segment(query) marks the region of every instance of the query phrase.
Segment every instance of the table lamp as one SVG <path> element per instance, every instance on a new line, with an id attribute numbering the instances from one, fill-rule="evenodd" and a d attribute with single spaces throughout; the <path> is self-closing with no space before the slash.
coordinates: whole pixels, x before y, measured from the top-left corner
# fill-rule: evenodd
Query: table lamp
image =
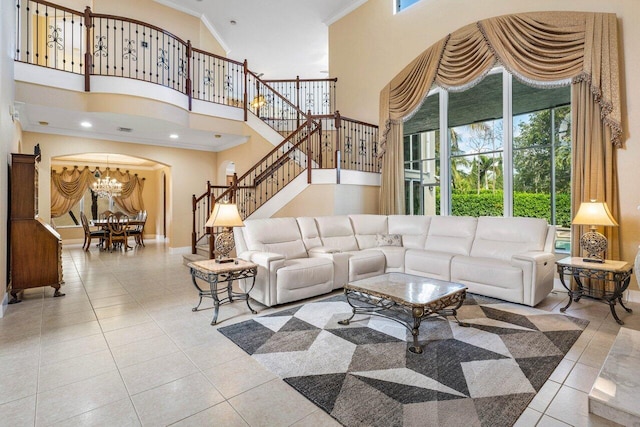
<path id="1" fill-rule="evenodd" d="M 606 237 L 597 231 L 597 226 L 618 226 L 609 209 L 605 202 L 598 202 L 592 200 L 589 202 L 582 202 L 577 213 L 574 218 L 572 224 L 575 225 L 590 225 L 590 231 L 582 235 L 580 241 L 580 245 L 582 249 L 588 255 L 582 260 L 588 262 L 603 263 L 604 261 L 602 254 L 607 248 L 607 241 Z"/>
<path id="2" fill-rule="evenodd" d="M 236 204 L 224 202 L 220 202 L 215 204 L 211 214 L 205 225 L 207 227 L 225 227 L 224 231 L 220 232 L 215 238 L 214 249 L 217 254 L 216 263 L 222 263 L 231 262 L 234 260 L 228 257 L 229 254 L 235 247 L 232 227 L 240 227 L 244 226 L 243 222 L 239 214 Z"/>

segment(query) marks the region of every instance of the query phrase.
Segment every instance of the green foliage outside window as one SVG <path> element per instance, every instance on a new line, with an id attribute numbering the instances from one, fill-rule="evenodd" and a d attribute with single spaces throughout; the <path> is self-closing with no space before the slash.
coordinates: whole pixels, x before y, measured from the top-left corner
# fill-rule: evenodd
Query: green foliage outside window
<path id="1" fill-rule="evenodd" d="M 503 216 L 503 191 L 482 191 L 478 194 L 475 190 L 464 193 L 459 192 L 452 194 L 452 216 Z M 514 217 L 523 217 L 544 218 L 551 224 L 550 209 L 550 194 L 536 193 L 516 192 L 514 196 Z M 569 193 L 556 194 L 556 224 L 561 227 L 570 227 L 571 221 L 571 202 Z M 439 188 L 435 188 L 438 193 L 436 200 L 438 210 L 440 205 Z"/>

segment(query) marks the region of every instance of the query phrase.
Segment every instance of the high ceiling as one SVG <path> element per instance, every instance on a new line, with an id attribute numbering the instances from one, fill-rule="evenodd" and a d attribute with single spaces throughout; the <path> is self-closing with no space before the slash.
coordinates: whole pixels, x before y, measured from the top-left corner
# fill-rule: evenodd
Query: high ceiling
<path id="1" fill-rule="evenodd" d="M 294 78 L 298 75 L 302 78 L 319 78 L 328 77 L 328 25 L 366 2 L 366 0 L 280 0 L 274 1 L 256 0 L 154 0 L 159 3 L 202 18 L 208 24 L 230 59 L 242 61 L 247 58 L 250 69 L 268 79 Z"/>

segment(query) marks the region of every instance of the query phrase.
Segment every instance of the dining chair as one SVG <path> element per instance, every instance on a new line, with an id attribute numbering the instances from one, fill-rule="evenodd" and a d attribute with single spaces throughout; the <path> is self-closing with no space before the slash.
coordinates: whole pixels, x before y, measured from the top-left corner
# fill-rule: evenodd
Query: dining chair
<path id="1" fill-rule="evenodd" d="M 130 248 L 128 245 L 128 241 L 129 223 L 127 215 L 120 212 L 110 215 L 107 219 L 107 226 L 109 233 L 107 247 L 113 251 L 116 243 L 122 243 L 126 252 Z"/>
<path id="2" fill-rule="evenodd" d="M 141 222 L 136 225 L 129 231 L 129 235 L 134 237 L 137 245 L 145 246 L 143 238 L 143 233 L 147 218 L 147 211 L 145 210 L 139 212 L 135 220 Z"/>
<path id="3" fill-rule="evenodd" d="M 84 232 L 84 238 L 83 249 L 88 252 L 91 242 L 92 238 L 96 237 L 100 239 L 100 244 L 104 244 L 104 240 L 108 238 L 107 230 L 102 229 L 98 230 L 91 230 L 88 220 L 84 212 L 80 212 L 81 221 Z"/>
<path id="4" fill-rule="evenodd" d="M 101 219 L 102 219 L 106 220 L 109 216 L 113 214 L 113 212 L 109 210 L 106 210 L 100 214 L 99 217 Z"/>

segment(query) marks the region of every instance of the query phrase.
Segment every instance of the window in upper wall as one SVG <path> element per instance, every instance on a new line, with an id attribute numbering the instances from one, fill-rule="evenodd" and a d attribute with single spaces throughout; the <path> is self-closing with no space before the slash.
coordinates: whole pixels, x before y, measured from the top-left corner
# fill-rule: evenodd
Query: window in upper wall
<path id="1" fill-rule="evenodd" d="M 397 13 L 416 3 L 421 0 L 394 0 L 395 7 L 394 8 L 394 13 Z"/>
<path id="2" fill-rule="evenodd" d="M 570 248 L 571 152 L 571 90 L 569 86 L 554 88 L 536 88 L 520 82 L 501 68 L 494 70 L 478 84 L 462 92 L 449 92 L 440 88 L 433 89 L 416 113 L 404 123 L 405 141 L 405 191 L 406 213 L 431 215 L 512 216 L 543 218 L 557 226 L 556 252 L 568 252 Z M 426 190 L 433 187 L 435 191 L 432 198 Z M 435 176 L 428 176 L 430 166 Z"/>

